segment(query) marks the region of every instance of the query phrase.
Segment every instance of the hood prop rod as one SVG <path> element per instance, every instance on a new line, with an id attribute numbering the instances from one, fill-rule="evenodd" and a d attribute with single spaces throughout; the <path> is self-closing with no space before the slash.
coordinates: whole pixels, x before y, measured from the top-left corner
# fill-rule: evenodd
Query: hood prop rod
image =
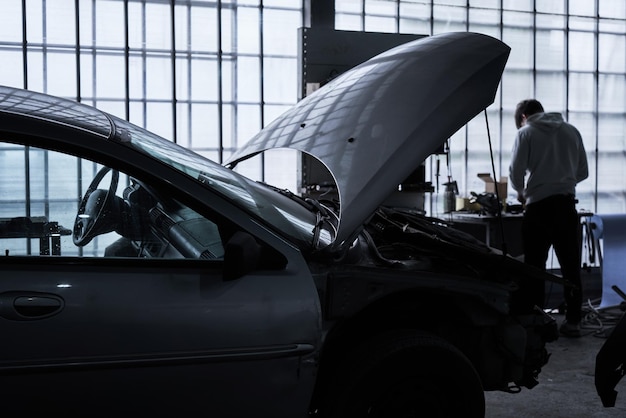
<path id="1" fill-rule="evenodd" d="M 501 236 L 502 247 L 501 249 L 504 256 L 508 255 L 507 254 L 507 247 L 505 238 L 503 221 L 502 216 L 502 208 L 503 210 L 502 201 L 499 192 L 498 181 L 496 175 L 494 158 L 491 138 L 487 112 L 486 107 L 484 110 L 489 147 L 493 176 L 496 185 L 495 189 L 495 193 L 497 202 L 498 209 L 496 213 L 496 217 L 498 218 L 498 222 Z"/>

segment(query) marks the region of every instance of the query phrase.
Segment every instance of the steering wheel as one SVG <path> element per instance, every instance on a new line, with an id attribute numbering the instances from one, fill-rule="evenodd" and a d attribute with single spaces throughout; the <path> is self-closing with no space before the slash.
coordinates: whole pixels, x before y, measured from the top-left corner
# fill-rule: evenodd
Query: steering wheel
<path id="1" fill-rule="evenodd" d="M 103 167 L 98 171 L 81 200 L 75 220 L 72 237 L 75 245 L 80 246 L 86 246 L 95 236 L 115 230 L 118 222 L 117 203 L 116 194 L 119 178 L 119 171 L 110 169 L 109 167 Z M 111 171 L 111 181 L 108 190 L 98 189 L 98 185 L 109 171 Z"/>

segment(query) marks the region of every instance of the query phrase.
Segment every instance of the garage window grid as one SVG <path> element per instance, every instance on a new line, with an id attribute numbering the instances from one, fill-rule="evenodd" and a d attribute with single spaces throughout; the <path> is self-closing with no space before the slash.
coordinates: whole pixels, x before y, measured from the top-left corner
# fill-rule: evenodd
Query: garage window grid
<path id="1" fill-rule="evenodd" d="M 524 98 L 537 97 L 547 110 L 560 112 L 582 132 L 590 164 L 590 177 L 578 187 L 579 208 L 599 213 L 620 213 L 626 211 L 626 144 L 623 136 L 626 114 L 626 3 L 618 0 L 601 1 L 573 0 L 550 1 L 528 0 L 523 1 L 503 0 L 336 0 L 336 29 L 431 34 L 453 31 L 470 31 L 488 34 L 504 41 L 512 50 L 495 103 L 488 110 L 489 123 L 494 150 L 496 174 L 506 176 L 515 130 L 513 114 L 516 103 Z M 460 192 L 467 196 L 470 191 L 481 192 L 485 186 L 476 174 L 492 171 L 484 115 L 480 115 L 450 139 L 452 175 L 459 184 Z M 432 212 L 441 213 L 444 204 L 435 193 L 429 207 Z M 432 163 L 430 172 L 434 184 L 438 182 Z M 509 189 L 509 201 L 515 201 L 515 195 Z"/>
<path id="2" fill-rule="evenodd" d="M 22 87 L 84 102 L 133 122 L 218 161 L 223 161 L 237 146 L 293 104 L 297 97 L 296 71 L 297 40 L 283 34 L 302 26 L 302 2 L 271 0 L 216 1 L 108 0 L 5 0 L 0 18 L 0 58 L 5 64 L 0 69 L 0 84 Z M 25 184 L 18 190 L 0 190 L 1 215 L 15 216 L 11 202 L 18 201 L 22 208 L 19 214 L 35 216 L 39 208 L 32 196 L 32 185 Z M 257 165 L 248 170 L 261 178 L 268 172 L 286 176 L 276 165 Z M 66 201 L 77 205 L 81 191 L 67 195 Z M 31 156 L 26 152 L 19 159 L 29 162 Z"/>
<path id="3" fill-rule="evenodd" d="M 151 0 L 4 0 L 0 23 L 0 83 L 42 91 L 94 105 L 147 128 L 218 161 L 224 161 L 234 149 L 296 101 L 297 28 L 303 25 L 303 1 L 269 0 L 175 1 Z M 501 39 L 513 47 L 498 97 L 488 113 L 498 174 L 506 175 L 513 136 L 512 112 L 516 102 L 525 97 L 538 97 L 549 110 L 560 111 L 582 131 L 589 156 L 592 176 L 579 187 L 580 207 L 602 213 L 626 211 L 626 146 L 623 138 L 626 103 L 626 5 L 620 0 L 587 1 L 437 0 L 335 0 L 336 29 L 429 34 L 457 30 L 483 32 Z M 483 114 L 451 138 L 452 174 L 464 194 L 484 187 L 474 174 L 490 170 Z M 259 162 L 244 174 L 288 183 L 286 187 L 295 189 L 296 167 L 289 158 L 287 170 L 281 157 L 281 164 Z M 26 207 L 34 201 L 28 198 L 29 184 L 22 189 L 0 193 L 0 202 L 19 201 Z M 429 211 L 438 213 L 442 204 L 434 193 Z M 67 202 L 77 202 L 78 196 L 67 196 Z M 431 163 L 430 175 L 435 179 Z"/>

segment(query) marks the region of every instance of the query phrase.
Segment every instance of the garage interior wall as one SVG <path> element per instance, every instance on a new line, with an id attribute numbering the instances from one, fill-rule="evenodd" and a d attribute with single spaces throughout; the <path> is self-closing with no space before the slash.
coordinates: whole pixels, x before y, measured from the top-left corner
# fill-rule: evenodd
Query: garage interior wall
<path id="1" fill-rule="evenodd" d="M 31 89 L 87 103 L 135 123 L 219 162 L 225 161 L 232 151 L 297 101 L 297 29 L 310 23 L 307 16 L 312 0 L 3 0 L 0 22 L 0 84 Z M 547 110 L 560 112 L 581 131 L 590 160 L 590 177 L 578 187 L 579 207 L 596 213 L 626 213 L 626 142 L 624 138 L 626 109 L 626 3 L 622 0 L 327 0 L 324 4 L 334 7 L 334 27 L 339 30 L 423 34 L 430 35 L 453 31 L 469 31 L 489 34 L 513 47 L 495 103 L 451 138 L 449 168 L 442 157 L 440 174 L 457 180 L 461 194 L 485 189 L 477 173 L 493 171 L 488 138 L 491 138 L 496 176 L 507 175 L 508 161 L 515 133 L 513 114 L 516 102 L 533 96 L 541 101 Z M 245 174 L 291 190 L 297 188 L 297 159 L 293 154 L 277 152 L 244 166 Z M 431 211 L 441 211 L 443 188 L 432 196 Z M 428 163 L 432 184 L 448 181 L 435 176 L 433 156 Z M 509 189 L 509 200 L 515 200 Z"/>

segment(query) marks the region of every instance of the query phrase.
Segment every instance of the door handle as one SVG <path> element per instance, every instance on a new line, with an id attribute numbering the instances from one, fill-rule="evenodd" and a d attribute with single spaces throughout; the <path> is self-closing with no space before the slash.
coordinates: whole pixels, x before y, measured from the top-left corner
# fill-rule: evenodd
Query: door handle
<path id="1" fill-rule="evenodd" d="M 57 314 L 64 308 L 64 301 L 60 296 L 52 294 L 36 292 L 6 292 L 0 294 L 0 317 L 12 320 L 35 320 L 47 318 Z"/>

